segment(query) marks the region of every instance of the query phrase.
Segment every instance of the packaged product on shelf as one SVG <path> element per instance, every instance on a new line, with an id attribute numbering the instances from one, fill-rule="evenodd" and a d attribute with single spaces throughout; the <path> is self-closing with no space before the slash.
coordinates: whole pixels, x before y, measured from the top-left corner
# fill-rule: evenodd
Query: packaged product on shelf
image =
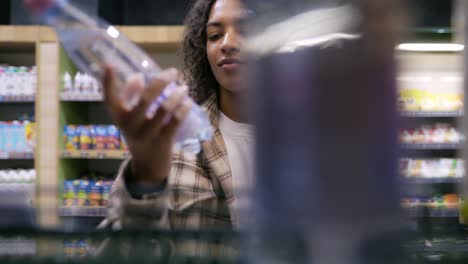
<path id="1" fill-rule="evenodd" d="M 433 144 L 451 143 L 458 143 L 463 142 L 464 138 L 462 134 L 454 127 L 448 124 L 439 123 L 434 126 L 425 125 L 419 128 L 413 129 L 404 129 L 400 131 L 399 136 L 401 142 L 404 143 L 424 144 L 428 144 L 435 143 Z"/>
<path id="2" fill-rule="evenodd" d="M 465 175 L 465 170 L 464 161 L 460 159 L 459 159 L 457 160 L 456 161 L 456 165 L 453 167 L 455 167 L 454 172 L 454 176 L 458 178 L 464 177 Z"/>
<path id="3" fill-rule="evenodd" d="M 102 193 L 102 197 L 101 204 L 102 206 L 106 206 L 108 205 L 110 193 L 113 182 L 111 181 L 104 181 L 103 184 Z"/>
<path id="4" fill-rule="evenodd" d="M 35 67 L 30 68 L 22 66 L 21 67 L 7 66 L 4 67 L 0 66 L 0 97 L 4 97 L 31 96 L 35 94 L 36 86 L 36 71 Z"/>
<path id="5" fill-rule="evenodd" d="M 26 134 L 26 127 L 24 122 L 14 122 L 15 133 L 16 137 L 15 151 L 20 152 L 24 152 L 28 151 L 27 145 Z"/>
<path id="6" fill-rule="evenodd" d="M 443 194 L 443 199 L 445 207 L 451 209 L 458 208 L 459 204 L 459 196 L 456 194 L 445 194 L 444 196 Z"/>
<path id="7" fill-rule="evenodd" d="M 78 126 L 77 130 L 79 134 L 79 149 L 82 150 L 90 150 L 94 148 L 94 136 L 95 132 L 93 126 L 79 125 L 81 126 Z"/>
<path id="8" fill-rule="evenodd" d="M 87 180 L 79 180 L 78 193 L 77 197 L 77 201 L 76 205 L 79 206 L 84 206 L 88 205 L 89 194 L 90 190 L 90 182 Z"/>
<path id="9" fill-rule="evenodd" d="M 36 124 L 33 122 L 25 122 L 25 135 L 27 147 L 27 151 L 31 151 L 35 148 L 36 144 Z"/>
<path id="10" fill-rule="evenodd" d="M 449 128 L 446 135 L 446 142 L 455 143 L 462 142 L 462 139 L 459 133 L 452 127 L 453 128 Z"/>
<path id="11" fill-rule="evenodd" d="M 87 256 L 88 249 L 86 241 L 82 239 L 79 239 L 77 245 L 77 253 L 79 258 L 83 258 Z"/>
<path id="12" fill-rule="evenodd" d="M 77 189 L 75 183 L 74 185 L 74 181 L 73 181 L 68 180 L 64 181 L 64 206 L 72 206 L 76 205 L 77 197 Z"/>
<path id="13" fill-rule="evenodd" d="M 0 152 L 4 152 L 6 151 L 5 148 L 6 148 L 5 146 L 6 142 L 5 142 L 6 140 L 5 133 L 4 129 L 5 131 L 5 123 L 0 121 Z"/>
<path id="14" fill-rule="evenodd" d="M 97 80 L 91 76 L 90 75 L 91 80 L 91 84 L 92 88 L 91 90 L 92 94 L 101 95 L 102 95 L 102 90 L 100 85 L 98 81 L 99 80 Z"/>
<path id="15" fill-rule="evenodd" d="M 83 75 L 79 72 L 77 72 L 74 78 L 74 89 L 76 94 L 84 94 L 84 88 Z"/>
<path id="16" fill-rule="evenodd" d="M 404 111 L 458 111 L 463 109 L 463 94 L 459 92 L 437 92 L 426 89 L 400 89 L 399 94 L 399 101 L 400 109 Z"/>
<path id="17" fill-rule="evenodd" d="M 127 151 L 128 151 L 128 146 L 126 141 L 125 138 L 121 132 L 120 143 L 121 141 L 121 149 Z"/>
<path id="18" fill-rule="evenodd" d="M 400 89 L 399 92 L 399 99 L 401 110 L 406 111 L 419 111 L 420 109 L 420 105 L 419 101 L 420 95 L 420 91 L 415 89 Z"/>
<path id="19" fill-rule="evenodd" d="M 99 150 L 103 150 L 107 149 L 108 139 L 108 130 L 106 126 L 102 125 L 97 125 L 99 126 L 95 126 L 95 133 L 96 131 L 95 138 L 95 149 Z"/>
<path id="20" fill-rule="evenodd" d="M 74 125 L 66 125 L 64 129 L 65 145 L 66 150 L 78 150 L 80 147 L 80 135 L 78 129 L 78 127 Z"/>
<path id="21" fill-rule="evenodd" d="M 412 160 L 410 163 L 409 171 L 410 177 L 418 177 L 420 174 L 421 176 L 422 162 L 421 160 Z"/>
<path id="22" fill-rule="evenodd" d="M 73 91 L 73 84 L 72 75 L 71 77 L 70 73 L 66 72 L 63 77 L 64 88 L 64 92 L 68 94 L 71 94 Z"/>
<path id="23" fill-rule="evenodd" d="M 63 243 L 64 247 L 64 254 L 65 256 L 70 258 L 75 256 L 76 254 L 76 249 L 75 242 L 73 240 L 65 239 Z"/>
<path id="24" fill-rule="evenodd" d="M 420 144 L 426 143 L 430 143 L 431 142 L 427 142 L 427 138 L 423 131 L 420 128 L 413 133 L 413 143 Z"/>
<path id="25" fill-rule="evenodd" d="M 84 72 L 83 79 L 83 85 L 84 93 L 89 95 L 93 95 L 94 93 L 93 80 L 91 76 L 85 73 Z"/>
<path id="26" fill-rule="evenodd" d="M 444 198 L 443 195 L 437 195 L 433 197 L 432 198 L 432 203 L 429 204 L 429 207 L 432 208 L 445 208 L 446 206 L 444 202 Z"/>
<path id="27" fill-rule="evenodd" d="M 13 152 L 14 150 L 14 132 L 12 128 L 12 124 L 11 122 L 7 122 L 3 124 L 5 124 L 4 131 L 4 136 L 5 140 L 4 143 L 4 147 L 6 152 Z"/>
<path id="28" fill-rule="evenodd" d="M 110 150 L 119 150 L 121 149 L 120 140 L 120 133 L 117 127 L 112 125 L 111 125 L 107 127 L 108 140 L 107 145 L 107 149 Z"/>
<path id="29" fill-rule="evenodd" d="M 65 72 L 63 76 L 63 81 L 64 85 L 63 92 L 68 95 L 77 97 L 81 98 L 85 98 L 89 96 L 102 96 L 102 91 L 99 82 L 93 77 L 88 74 L 80 72 L 76 72 L 74 78 L 69 72 Z"/>
<path id="30" fill-rule="evenodd" d="M 399 164 L 399 169 L 400 175 L 404 176 L 405 177 L 409 177 L 410 175 L 409 171 L 409 167 L 410 159 L 406 158 L 402 158 L 404 159 L 400 159 Z"/>
<path id="31" fill-rule="evenodd" d="M 464 164 L 463 160 L 459 159 L 442 158 L 440 159 L 423 160 L 413 159 L 400 159 L 400 174 L 405 177 L 437 178 L 444 178 L 451 177 L 460 178 L 464 176 L 465 174 Z"/>
<path id="32" fill-rule="evenodd" d="M 103 188 L 102 181 L 93 181 L 91 182 L 90 183 L 90 189 L 88 197 L 89 203 L 87 203 L 91 206 L 100 206 L 101 204 Z"/>

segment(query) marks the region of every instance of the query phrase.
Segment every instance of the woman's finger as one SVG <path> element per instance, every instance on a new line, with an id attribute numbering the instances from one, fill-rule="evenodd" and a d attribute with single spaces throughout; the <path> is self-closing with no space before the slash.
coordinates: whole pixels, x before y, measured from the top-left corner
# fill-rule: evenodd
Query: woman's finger
<path id="1" fill-rule="evenodd" d="M 184 97 L 181 103 L 178 107 L 173 113 L 170 120 L 166 126 L 163 129 L 161 133 L 165 136 L 168 137 L 173 137 L 181 124 L 185 119 L 190 111 L 192 107 L 193 102 L 192 101 L 189 97 Z"/>

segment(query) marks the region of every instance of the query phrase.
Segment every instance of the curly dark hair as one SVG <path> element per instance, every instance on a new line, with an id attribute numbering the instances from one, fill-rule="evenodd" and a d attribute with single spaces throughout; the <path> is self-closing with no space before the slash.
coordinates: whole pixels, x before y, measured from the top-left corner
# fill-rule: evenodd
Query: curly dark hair
<path id="1" fill-rule="evenodd" d="M 190 94 L 198 104 L 202 103 L 214 93 L 218 96 L 219 94 L 219 85 L 213 73 L 208 60 L 206 46 L 207 39 L 206 32 L 206 27 L 212 7 L 217 0 L 196 0 L 189 11 L 184 23 L 185 25 L 185 31 L 183 37 L 182 44 L 180 52 L 182 56 L 184 65 L 183 72 L 190 88 Z"/>

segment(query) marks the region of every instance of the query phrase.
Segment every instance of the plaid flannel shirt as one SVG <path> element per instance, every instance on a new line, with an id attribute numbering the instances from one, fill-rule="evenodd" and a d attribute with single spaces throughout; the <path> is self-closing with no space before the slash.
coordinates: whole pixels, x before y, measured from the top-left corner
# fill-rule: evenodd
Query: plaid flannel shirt
<path id="1" fill-rule="evenodd" d="M 136 199 L 131 196 L 126 186 L 124 178 L 130 160 L 125 161 L 120 169 L 110 195 L 110 202 L 105 225 L 111 225 L 113 229 L 132 228 L 145 228 L 179 230 L 231 230 L 235 221 L 232 217 L 234 195 L 231 174 L 231 169 L 224 141 L 218 127 L 218 119 L 219 111 L 216 96 L 212 95 L 201 107 L 207 113 L 214 128 L 214 136 L 212 140 L 202 144 L 202 151 L 196 155 L 180 152 L 174 153 L 170 175 L 165 189 L 160 192 L 145 195 L 140 199 Z M 180 247 L 183 252 L 198 255 L 213 252 L 213 248 L 202 250 L 199 244 L 194 247 L 194 243 L 189 243 Z"/>

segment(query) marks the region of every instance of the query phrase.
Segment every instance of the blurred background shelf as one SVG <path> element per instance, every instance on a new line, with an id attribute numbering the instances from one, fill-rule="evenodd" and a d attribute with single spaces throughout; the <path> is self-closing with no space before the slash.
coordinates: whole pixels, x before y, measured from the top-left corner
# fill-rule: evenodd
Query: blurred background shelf
<path id="1" fill-rule="evenodd" d="M 404 179 L 405 183 L 412 184 L 456 184 L 461 183 L 463 179 L 461 178 L 450 177 L 447 177 L 443 178 L 406 178 Z"/>
<path id="2" fill-rule="evenodd" d="M 457 208 L 431 208 L 417 207 L 415 208 L 404 208 L 404 213 L 405 211 L 406 215 L 412 218 L 458 218 L 459 216 L 459 209 Z"/>
<path id="3" fill-rule="evenodd" d="M 0 160 L 18 159 L 19 160 L 23 159 L 24 160 L 30 160 L 34 159 L 34 153 L 32 152 L 0 152 Z"/>
<path id="4" fill-rule="evenodd" d="M 403 149 L 416 150 L 458 150 L 462 148 L 462 143 L 445 143 L 437 144 L 431 143 L 427 144 L 405 143 L 400 145 Z"/>
<path id="5" fill-rule="evenodd" d="M 62 153 L 62 158 L 79 159 L 124 159 L 128 158 L 131 154 L 127 151 L 121 150 L 63 150 Z"/>
<path id="6" fill-rule="evenodd" d="M 59 210 L 59 215 L 63 217 L 106 217 L 107 207 L 103 206 L 76 206 L 74 207 L 60 207 Z"/>
<path id="7" fill-rule="evenodd" d="M 463 111 L 402 111 L 400 116 L 409 117 L 462 117 L 463 115 Z"/>
<path id="8" fill-rule="evenodd" d="M 0 103 L 34 103 L 35 101 L 35 96 L 0 96 Z"/>
<path id="9" fill-rule="evenodd" d="M 61 101 L 66 102 L 99 102 L 103 101 L 103 96 L 101 95 L 85 95 L 87 94 L 81 95 L 77 95 L 63 94 L 63 92 L 60 96 Z"/>

